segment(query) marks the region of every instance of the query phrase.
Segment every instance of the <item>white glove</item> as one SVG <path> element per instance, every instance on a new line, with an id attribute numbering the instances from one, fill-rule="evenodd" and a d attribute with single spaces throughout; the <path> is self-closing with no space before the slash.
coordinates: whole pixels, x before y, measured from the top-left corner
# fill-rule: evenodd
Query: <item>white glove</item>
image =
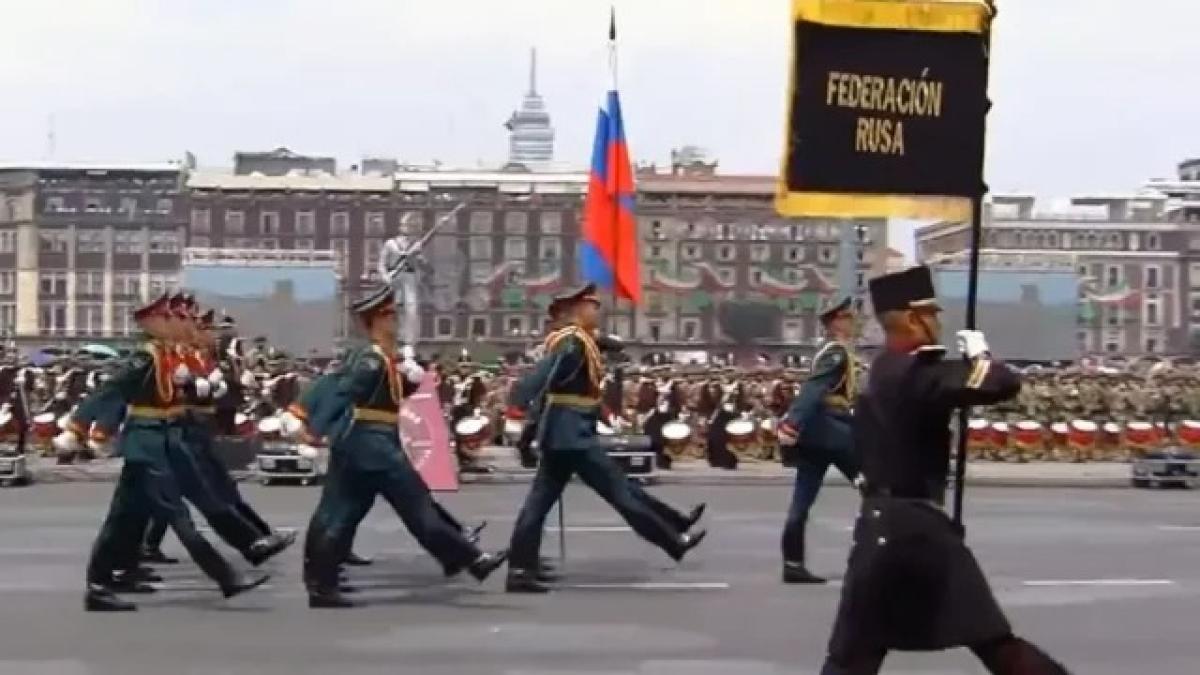
<path id="1" fill-rule="evenodd" d="M 215 368 L 206 378 L 210 384 L 215 385 L 224 381 L 224 374 L 220 368 Z"/>
<path id="2" fill-rule="evenodd" d="M 957 332 L 957 346 L 960 352 L 965 355 L 968 359 L 975 359 L 989 352 L 989 348 L 987 344 L 986 339 L 982 331 L 974 330 L 961 330 Z"/>
<path id="3" fill-rule="evenodd" d="M 244 388 L 251 389 L 257 386 L 257 382 L 253 373 L 247 370 L 248 371 L 243 371 L 241 378 L 241 383 Z"/>
<path id="4" fill-rule="evenodd" d="M 398 369 L 411 384 L 420 384 L 424 377 L 424 370 L 415 360 L 407 359 L 399 364 Z"/>
<path id="5" fill-rule="evenodd" d="M 214 399 L 224 397 L 228 392 L 228 386 L 223 380 L 216 383 L 212 395 Z"/>
<path id="6" fill-rule="evenodd" d="M 299 438 L 304 430 L 304 423 L 292 413 L 286 411 L 279 415 L 281 433 L 285 438 L 294 439 Z"/>
<path id="7" fill-rule="evenodd" d="M 415 351 L 412 346 L 407 344 L 402 347 L 401 352 L 401 361 L 410 361 L 415 360 Z"/>
<path id="8" fill-rule="evenodd" d="M 194 387 L 196 396 L 201 399 L 207 399 L 212 391 L 212 387 L 206 379 L 196 379 L 194 382 Z"/>
<path id="9" fill-rule="evenodd" d="M 62 453 L 75 453 L 82 449 L 81 444 L 75 433 L 68 431 L 64 431 L 52 438 L 52 445 L 57 452 Z"/>
<path id="10" fill-rule="evenodd" d="M 179 364 L 175 369 L 172 376 L 173 382 L 177 385 L 181 385 L 187 383 L 192 377 L 191 373 L 187 366 L 183 364 Z"/>

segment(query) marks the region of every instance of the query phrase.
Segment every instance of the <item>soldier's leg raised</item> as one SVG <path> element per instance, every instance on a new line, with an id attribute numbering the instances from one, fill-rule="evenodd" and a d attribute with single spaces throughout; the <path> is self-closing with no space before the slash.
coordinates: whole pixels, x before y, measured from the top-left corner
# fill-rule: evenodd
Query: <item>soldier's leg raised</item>
<path id="1" fill-rule="evenodd" d="M 614 507 L 639 536 L 659 547 L 676 561 L 681 560 L 686 553 L 703 539 L 705 532 L 694 535 L 681 534 L 651 510 L 644 501 L 636 497 L 626 476 L 602 448 L 590 448 L 586 450 L 569 453 L 575 463 L 575 470 L 583 482 Z"/>
<path id="2" fill-rule="evenodd" d="M 1036 646 L 1020 638 L 1010 635 L 995 641 L 969 647 L 991 673 L 999 675 L 1069 675 L 1069 671 Z"/>

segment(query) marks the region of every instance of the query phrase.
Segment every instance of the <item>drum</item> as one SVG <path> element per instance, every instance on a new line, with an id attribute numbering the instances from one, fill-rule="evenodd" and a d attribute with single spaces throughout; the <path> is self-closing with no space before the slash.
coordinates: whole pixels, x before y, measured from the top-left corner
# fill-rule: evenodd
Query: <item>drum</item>
<path id="1" fill-rule="evenodd" d="M 668 452 L 674 455 L 681 454 L 686 448 L 692 437 L 692 430 L 685 422 L 678 420 L 673 420 L 664 424 L 661 431 L 664 441 L 664 449 Z"/>
<path id="2" fill-rule="evenodd" d="M 0 409 L 0 440 L 16 433 L 17 431 L 14 415 L 9 404 L 4 404 Z"/>
<path id="3" fill-rule="evenodd" d="M 1191 447 L 1200 447 L 1200 421 L 1194 420 L 1182 420 L 1178 426 L 1177 431 L 1178 437 L 1181 444 Z"/>
<path id="4" fill-rule="evenodd" d="M 1069 446 L 1069 440 L 1070 426 L 1064 422 L 1053 422 L 1050 427 L 1053 441 L 1054 452 L 1057 453 L 1061 451 L 1065 452 Z"/>
<path id="5" fill-rule="evenodd" d="M 737 451 L 746 449 L 751 446 L 755 433 L 756 428 L 753 420 L 746 418 L 740 418 L 728 422 L 725 426 L 725 430 L 728 436 L 728 444 L 731 450 Z"/>
<path id="6" fill-rule="evenodd" d="M 1160 431 L 1150 422 L 1134 421 L 1127 424 L 1124 436 L 1125 444 L 1132 454 L 1142 455 L 1158 445 L 1161 440 Z"/>
<path id="7" fill-rule="evenodd" d="M 760 437 L 764 443 L 773 444 L 777 441 L 777 437 L 776 430 L 777 420 L 773 418 L 762 419 L 759 425 L 759 433 Z"/>
<path id="8" fill-rule="evenodd" d="M 504 435 L 507 440 L 514 442 L 521 437 L 525 425 L 525 421 L 521 419 L 515 419 L 507 416 L 504 423 Z"/>
<path id="9" fill-rule="evenodd" d="M 488 418 L 480 414 L 476 414 L 462 419 L 455 425 L 455 434 L 461 449 L 468 452 L 476 451 L 484 445 L 489 435 L 490 427 Z"/>
<path id="10" fill-rule="evenodd" d="M 34 438 L 38 440 L 47 442 L 57 434 L 56 421 L 54 413 L 47 412 L 36 415 L 33 419 L 32 429 Z"/>
<path id="11" fill-rule="evenodd" d="M 1026 461 L 1032 456 L 1039 456 L 1043 450 L 1044 438 L 1044 430 L 1040 423 L 1030 420 L 1023 420 L 1016 423 L 1013 433 L 1014 443 L 1018 450 L 1018 461 Z"/>
<path id="12" fill-rule="evenodd" d="M 984 456 L 991 441 L 990 428 L 990 424 L 986 419 L 980 418 L 974 418 L 969 420 L 967 430 L 968 446 L 971 456 L 978 458 Z"/>
<path id="13" fill-rule="evenodd" d="M 1007 459 L 1010 434 L 1010 426 L 1005 422 L 995 422 L 991 424 L 989 432 L 993 455 L 994 459 Z"/>
<path id="14" fill-rule="evenodd" d="M 1070 422 L 1069 439 L 1069 444 L 1074 454 L 1075 461 L 1083 461 L 1091 456 L 1097 442 L 1099 431 L 1099 426 L 1090 420 L 1077 420 Z"/>
<path id="15" fill-rule="evenodd" d="M 265 440 L 275 440 L 280 436 L 282 429 L 282 425 L 280 419 L 276 416 L 272 416 L 260 420 L 257 426 L 257 430 L 260 437 Z"/>

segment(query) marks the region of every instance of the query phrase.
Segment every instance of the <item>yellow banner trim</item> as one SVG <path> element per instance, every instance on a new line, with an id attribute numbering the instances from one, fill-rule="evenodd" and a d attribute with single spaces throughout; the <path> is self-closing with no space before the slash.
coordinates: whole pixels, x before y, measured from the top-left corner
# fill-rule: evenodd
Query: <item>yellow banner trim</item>
<path id="1" fill-rule="evenodd" d="M 971 199 L 956 197 L 900 195 L 883 195 L 811 192 L 789 192 L 785 181 L 780 180 L 775 207 L 779 215 L 791 217 L 868 218 L 898 218 L 940 220 L 959 222 L 970 221 L 972 208 Z"/>
<path id="2" fill-rule="evenodd" d="M 984 2 L 963 0 L 793 0 L 793 20 L 803 20 L 829 25 L 856 28 L 982 33 L 987 29 L 992 14 Z"/>

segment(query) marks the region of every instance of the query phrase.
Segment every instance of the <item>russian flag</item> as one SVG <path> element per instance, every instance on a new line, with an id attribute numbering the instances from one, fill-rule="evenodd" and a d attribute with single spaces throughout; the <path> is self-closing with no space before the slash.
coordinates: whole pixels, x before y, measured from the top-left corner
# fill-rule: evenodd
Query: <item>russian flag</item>
<path id="1" fill-rule="evenodd" d="M 599 111 L 587 194 L 585 200 L 580 259 L 584 281 L 595 283 L 598 287 L 613 291 L 617 298 L 626 298 L 639 305 L 641 297 L 640 254 L 636 220 L 634 215 L 635 193 L 632 168 L 625 136 L 619 97 L 615 83 L 615 15 L 610 28 L 610 51 L 614 85 L 607 95 L 606 108 Z"/>

